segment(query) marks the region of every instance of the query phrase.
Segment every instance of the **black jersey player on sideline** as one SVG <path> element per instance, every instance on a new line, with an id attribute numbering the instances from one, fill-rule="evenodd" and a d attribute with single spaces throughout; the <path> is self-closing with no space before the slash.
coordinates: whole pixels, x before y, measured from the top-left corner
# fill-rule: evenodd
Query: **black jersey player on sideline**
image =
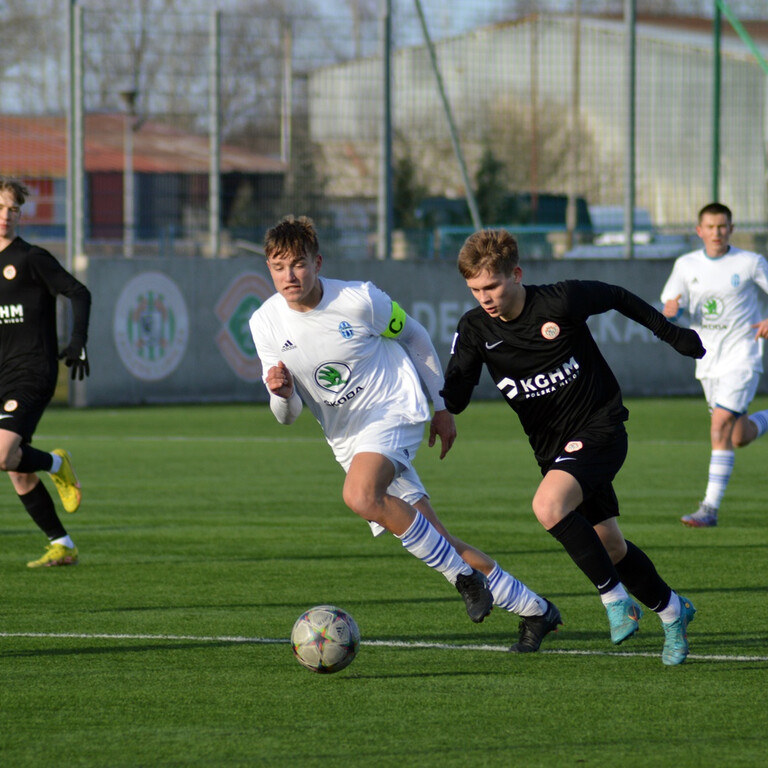
<path id="1" fill-rule="evenodd" d="M 89 372 L 86 344 L 91 298 L 89 290 L 77 280 L 46 250 L 29 244 L 15 234 L 28 190 L 16 180 L 0 176 L 0 469 L 7 472 L 17 494 L 32 519 L 50 541 L 42 558 L 28 563 L 29 567 L 73 565 L 78 562 L 78 551 L 57 515 L 52 498 L 36 473 L 43 470 L 50 474 L 67 512 L 76 512 L 81 502 L 81 491 L 68 451 L 57 449 L 50 453 L 33 448 L 30 444 L 37 425 L 54 393 L 58 372 L 58 359 L 63 358 L 72 371 L 72 378 L 83 379 Z M 70 300 L 73 312 L 73 331 L 69 345 L 58 355 L 56 317 L 56 297 L 59 293 Z"/>
<path id="2" fill-rule="evenodd" d="M 589 316 L 613 309 L 643 325 L 682 354 L 699 359 L 706 353 L 696 332 L 672 324 L 642 299 L 618 286 L 594 281 L 566 281 L 551 285 L 523 285 L 516 240 L 506 230 L 483 230 L 470 235 L 459 253 L 458 268 L 479 305 L 460 318 L 442 392 L 447 410 L 456 414 L 467 408 L 484 364 L 504 398 L 519 417 L 544 476 L 531 502 L 537 519 L 562 546 L 596 588 L 607 611 L 613 643 L 619 644 L 636 632 L 642 611 L 628 592 L 659 615 L 666 635 L 661 660 L 668 665 L 681 664 L 688 654 L 687 627 L 696 611 L 688 599 L 678 596 L 659 575 L 646 553 L 624 538 L 617 522 L 619 507 L 612 482 L 627 456 L 627 436 L 624 423 L 628 416 L 616 378 L 597 347 L 586 322 Z"/>

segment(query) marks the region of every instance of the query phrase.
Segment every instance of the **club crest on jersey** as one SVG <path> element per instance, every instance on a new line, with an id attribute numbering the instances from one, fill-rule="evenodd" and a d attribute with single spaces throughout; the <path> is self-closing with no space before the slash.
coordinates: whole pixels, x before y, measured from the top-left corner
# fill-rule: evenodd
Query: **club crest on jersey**
<path id="1" fill-rule="evenodd" d="M 550 321 L 543 324 L 541 328 L 541 334 L 545 339 L 549 340 L 553 340 L 559 336 L 561 330 L 558 324 L 554 322 Z"/>
<path id="2" fill-rule="evenodd" d="M 583 442 L 576 440 L 574 441 L 569 441 L 564 448 L 565 452 L 570 453 L 577 452 L 583 448 Z"/>
<path id="3" fill-rule="evenodd" d="M 12 280 L 16 277 L 17 273 L 15 266 L 8 264 L 3 269 L 3 277 L 7 280 Z"/>
<path id="4" fill-rule="evenodd" d="M 347 321 L 343 321 L 339 323 L 338 328 L 339 332 L 344 339 L 351 339 L 354 335 L 354 331 L 351 324 Z"/>
<path id="5" fill-rule="evenodd" d="M 13 399 L 9 399 L 11 400 L 6 401 L 3 407 L 5 411 L 10 413 L 14 411 L 18 408 L 18 401 Z"/>

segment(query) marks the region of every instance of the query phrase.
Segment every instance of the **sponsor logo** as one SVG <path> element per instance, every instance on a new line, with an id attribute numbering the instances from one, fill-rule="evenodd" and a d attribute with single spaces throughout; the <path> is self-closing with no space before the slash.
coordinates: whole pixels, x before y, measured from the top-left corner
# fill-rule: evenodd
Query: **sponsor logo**
<path id="1" fill-rule="evenodd" d="M 10 413 L 15 411 L 18 407 L 19 403 L 15 399 L 11 399 L 6 401 L 3 406 L 5 411 Z"/>
<path id="2" fill-rule="evenodd" d="M 702 305 L 702 318 L 705 320 L 715 320 L 722 315 L 724 307 L 724 302 L 718 297 L 713 297 L 704 298 Z"/>
<path id="3" fill-rule="evenodd" d="M 730 283 L 731 281 L 731 286 L 735 288 L 739 286 L 741 282 L 741 279 L 739 274 L 734 274 L 731 276 Z"/>
<path id="4" fill-rule="evenodd" d="M 338 407 L 343 405 L 348 402 L 358 394 L 365 389 L 361 386 L 356 387 L 358 388 L 353 389 L 346 393 L 341 397 L 334 401 L 324 400 L 324 404 L 333 407 Z"/>
<path id="5" fill-rule="evenodd" d="M 344 339 L 351 339 L 354 335 L 354 331 L 351 324 L 347 321 L 343 321 L 339 323 L 338 328 L 339 332 Z"/>
<path id="6" fill-rule="evenodd" d="M 542 337 L 548 340 L 553 340 L 559 336 L 561 330 L 557 323 L 549 321 L 543 324 L 541 328 L 541 333 Z"/>
<path id="7" fill-rule="evenodd" d="M 9 324 L 24 323 L 24 309 L 22 304 L 15 304 L 13 305 L 0 305 L 0 324 L 6 325 Z"/>
<path id="8" fill-rule="evenodd" d="M 575 460 L 575 457 L 569 457 L 557 456 L 559 457 L 555 458 L 554 463 L 560 463 L 564 461 L 573 460 Z"/>
<path id="9" fill-rule="evenodd" d="M 351 377 L 351 369 L 345 363 L 337 362 L 326 362 L 316 368 L 314 374 L 314 380 L 317 386 L 323 390 L 332 392 L 335 394 L 341 394 L 347 386 Z"/>
<path id="10" fill-rule="evenodd" d="M 281 352 L 285 352 L 292 351 L 296 349 L 296 347 L 290 340 L 286 340 L 282 347 L 281 348 Z"/>
<path id="11" fill-rule="evenodd" d="M 517 380 L 507 377 L 495 383 L 497 387 L 510 401 L 517 398 L 526 399 L 548 395 L 569 384 L 579 376 L 579 364 L 572 356 L 569 361 L 549 372 L 536 374 L 532 376 Z"/>
<path id="12" fill-rule="evenodd" d="M 350 367 L 344 363 L 336 361 L 329 361 L 318 366 L 315 370 L 313 378 L 316 385 L 325 393 L 330 393 L 339 397 L 332 399 L 323 399 L 324 404 L 333 407 L 339 407 L 348 402 L 364 390 L 363 386 L 349 386 L 352 376 Z"/>
<path id="13" fill-rule="evenodd" d="M 187 344 L 189 324 L 187 308 L 183 296 L 174 282 L 164 274 L 156 272 L 144 272 L 131 279 L 122 290 L 115 307 L 113 319 L 113 333 L 115 344 L 121 359 L 127 370 L 138 379 L 152 381 L 163 379 L 169 375 L 177 368 L 184 356 Z"/>
<path id="14" fill-rule="evenodd" d="M 499 340 L 493 343 L 485 342 L 485 345 L 486 349 L 491 350 L 503 343 L 503 340 Z"/>
<path id="15" fill-rule="evenodd" d="M 215 338 L 218 349 L 230 367 L 240 379 L 250 382 L 261 380 L 262 366 L 257 354 L 249 326 L 250 318 L 266 299 L 274 293 L 274 289 L 265 278 L 256 273 L 247 272 L 240 275 L 232 281 L 216 304 L 214 311 L 221 324 L 221 328 Z M 296 348 L 287 340 L 283 352 L 288 348 Z"/>
<path id="16" fill-rule="evenodd" d="M 3 269 L 3 277 L 7 280 L 12 280 L 17 276 L 17 271 L 14 265 L 8 264 Z"/>
<path id="17" fill-rule="evenodd" d="M 583 447 L 583 442 L 576 440 L 574 441 L 569 441 L 566 445 L 564 449 L 566 453 L 572 453 L 581 450 Z"/>

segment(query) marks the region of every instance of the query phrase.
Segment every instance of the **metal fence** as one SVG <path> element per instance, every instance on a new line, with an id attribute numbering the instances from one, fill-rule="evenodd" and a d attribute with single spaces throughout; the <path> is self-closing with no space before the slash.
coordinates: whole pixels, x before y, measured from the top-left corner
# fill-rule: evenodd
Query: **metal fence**
<path id="1" fill-rule="evenodd" d="M 49 241 L 52 249 L 96 257 L 241 255 L 258 251 L 265 229 L 284 213 L 310 214 L 318 225 L 324 250 L 340 258 L 448 259 L 477 223 L 514 227 L 530 257 L 543 259 L 568 255 L 621 255 L 622 212 L 627 206 L 629 35 L 622 2 L 578 3 L 412 0 L 317 4 L 261 3 L 247 13 L 234 10 L 196 11 L 196 4 L 146 3 L 103 10 L 73 4 L 69 18 L 26 10 L 29 35 L 52 27 L 49 52 L 24 69 L 24 36 L 6 24 L 0 61 L 9 83 L 0 117 L 0 144 L 6 172 L 24 178 L 33 192 L 24 223 L 26 236 Z M 639 20 L 633 30 L 636 94 L 633 192 L 637 218 L 635 255 L 669 256 L 688 248 L 696 211 L 713 197 L 711 152 L 716 130 L 720 130 L 720 198 L 732 207 L 746 244 L 765 250 L 768 213 L 766 150 L 768 139 L 768 80 L 754 54 L 734 35 L 723 34 L 722 101 L 718 122 L 713 115 L 711 21 Z"/>

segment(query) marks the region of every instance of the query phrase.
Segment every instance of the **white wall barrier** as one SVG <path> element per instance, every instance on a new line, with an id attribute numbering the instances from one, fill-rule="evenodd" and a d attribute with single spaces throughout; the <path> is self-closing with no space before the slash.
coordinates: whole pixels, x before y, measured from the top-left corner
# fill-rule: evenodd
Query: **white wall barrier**
<path id="1" fill-rule="evenodd" d="M 193 402 L 266 401 L 266 392 L 260 380 L 261 367 L 247 328 L 250 315 L 274 290 L 262 259 L 241 258 L 226 260 L 145 259 L 121 260 L 91 259 L 82 277 L 94 294 L 89 347 L 91 377 L 76 389 L 75 404 L 94 406 Z M 454 264 L 402 262 L 333 262 L 332 256 L 324 261 L 322 273 L 330 277 L 373 281 L 427 328 L 445 365 L 457 320 L 474 302 Z M 614 312 L 591 318 L 590 327 L 627 396 L 700 395 L 700 387 L 693 377 L 693 362 L 678 355 L 643 328 Z M 524 263 L 524 283 L 546 283 L 568 278 L 597 279 L 626 286 L 657 307 L 660 290 L 671 268 L 671 262 L 646 260 L 626 262 L 580 260 Z M 485 376 L 477 394 L 488 399 L 499 397 L 494 385 Z M 760 391 L 768 391 L 764 380 Z"/>

